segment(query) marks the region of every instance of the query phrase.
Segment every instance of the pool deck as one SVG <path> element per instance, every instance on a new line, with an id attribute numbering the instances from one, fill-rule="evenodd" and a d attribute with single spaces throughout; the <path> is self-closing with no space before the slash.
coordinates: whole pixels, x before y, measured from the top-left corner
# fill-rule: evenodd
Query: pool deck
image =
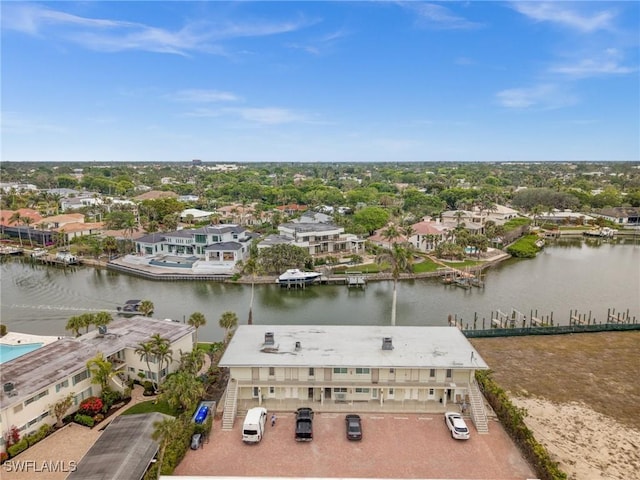
<path id="1" fill-rule="evenodd" d="M 6 335 L 0 338 L 0 344 L 14 346 L 38 343 L 42 343 L 43 346 L 54 342 L 64 337 L 56 336 L 46 336 L 38 335 L 16 332 L 8 332 Z"/>

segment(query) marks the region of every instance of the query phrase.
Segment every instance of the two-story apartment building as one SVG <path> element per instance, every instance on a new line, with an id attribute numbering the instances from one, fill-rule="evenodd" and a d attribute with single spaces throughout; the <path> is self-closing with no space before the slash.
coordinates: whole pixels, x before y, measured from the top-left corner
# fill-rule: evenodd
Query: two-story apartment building
<path id="1" fill-rule="evenodd" d="M 475 381 L 475 371 L 487 369 L 487 365 L 460 330 L 454 327 L 389 326 L 263 325 L 243 325 L 238 327 L 219 364 L 230 369 L 230 379 L 225 414 L 228 410 L 241 412 L 253 406 L 264 405 L 272 409 L 293 409 L 298 406 L 308 406 L 320 411 L 340 410 L 342 404 L 357 405 L 362 409 L 377 411 L 392 411 L 400 408 L 417 412 L 441 411 L 450 402 L 462 402 L 479 393 Z"/>
<path id="2" fill-rule="evenodd" d="M 195 328 L 185 324 L 139 316 L 114 320 L 107 328 L 105 333 L 92 331 L 77 338 L 63 338 L 3 364 L 0 370 L 0 382 L 3 387 L 0 393 L 0 432 L 3 438 L 0 442 L 0 451 L 5 451 L 4 436 L 14 425 L 18 428 L 22 437 L 36 431 L 44 423 L 52 425 L 57 421 L 50 412 L 53 405 L 71 393 L 74 395 L 74 403 L 68 413 L 74 412 L 82 400 L 91 396 L 100 396 L 101 386 L 91 382 L 91 375 L 86 363 L 100 353 L 110 362 L 116 374 L 111 380 L 113 389 L 122 391 L 126 379 L 139 379 L 140 372 L 145 378 L 157 380 L 159 370 L 161 379 L 179 367 L 179 353 L 192 351 Z M 149 364 L 135 352 L 139 344 L 149 341 L 154 333 L 169 340 L 174 356 L 169 365 L 159 365 L 154 357 L 149 359 Z"/>

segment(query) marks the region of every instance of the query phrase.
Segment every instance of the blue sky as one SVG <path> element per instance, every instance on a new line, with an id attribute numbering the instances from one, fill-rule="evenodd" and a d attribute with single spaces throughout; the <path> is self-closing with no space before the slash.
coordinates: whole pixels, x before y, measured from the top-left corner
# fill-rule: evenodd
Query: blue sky
<path id="1" fill-rule="evenodd" d="M 195 158 L 210 162 L 516 161 L 640 160 L 640 2 L 481 2 L 293 2 L 24 2 L 2 1 L 2 161 L 189 161 Z"/>

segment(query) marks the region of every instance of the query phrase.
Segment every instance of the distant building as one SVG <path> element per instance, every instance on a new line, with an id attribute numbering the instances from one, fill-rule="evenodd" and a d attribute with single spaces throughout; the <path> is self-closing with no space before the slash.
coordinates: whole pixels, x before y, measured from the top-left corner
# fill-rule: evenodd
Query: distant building
<path id="1" fill-rule="evenodd" d="M 613 208 L 607 208 L 598 210 L 592 214 L 597 217 L 602 217 L 619 225 L 626 226 L 640 226 L 640 208 L 634 207 L 615 207 Z"/>

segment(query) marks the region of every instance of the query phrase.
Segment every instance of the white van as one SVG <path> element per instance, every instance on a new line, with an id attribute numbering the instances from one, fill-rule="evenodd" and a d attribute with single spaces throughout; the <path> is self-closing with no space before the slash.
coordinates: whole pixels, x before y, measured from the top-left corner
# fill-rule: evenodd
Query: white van
<path id="1" fill-rule="evenodd" d="M 247 413 L 243 425 L 243 431 L 242 440 L 247 443 L 255 443 L 260 442 L 263 436 L 267 417 L 267 410 L 262 407 L 253 407 Z"/>

